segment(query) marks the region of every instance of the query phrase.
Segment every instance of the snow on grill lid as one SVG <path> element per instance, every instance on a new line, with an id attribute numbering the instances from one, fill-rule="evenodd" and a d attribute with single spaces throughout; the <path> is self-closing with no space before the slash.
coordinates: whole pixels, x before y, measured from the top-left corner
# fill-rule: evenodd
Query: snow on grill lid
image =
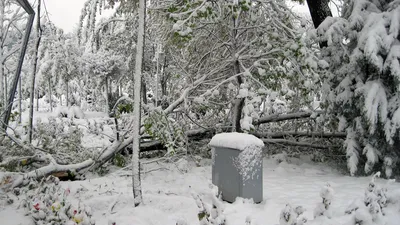
<path id="1" fill-rule="evenodd" d="M 242 151 L 251 146 L 256 146 L 262 148 L 264 145 L 263 141 L 259 139 L 253 135 L 242 133 L 233 132 L 231 133 L 221 133 L 214 136 L 211 140 L 209 144 L 210 146 L 215 147 L 219 147 L 237 149 Z"/>

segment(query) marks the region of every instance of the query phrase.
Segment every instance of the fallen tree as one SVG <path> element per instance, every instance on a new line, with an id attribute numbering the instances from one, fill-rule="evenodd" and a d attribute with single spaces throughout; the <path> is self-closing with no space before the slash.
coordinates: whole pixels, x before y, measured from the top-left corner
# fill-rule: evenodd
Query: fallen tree
<path id="1" fill-rule="evenodd" d="M 65 165 L 60 165 L 48 154 L 33 146 L 29 146 L 21 143 L 10 135 L 11 139 L 23 148 L 31 152 L 35 152 L 43 157 L 36 156 L 21 159 L 27 160 L 31 163 L 36 160 L 40 161 L 41 165 L 45 162 L 49 162 L 49 164 L 21 175 L 19 173 L 13 180 L 12 187 L 17 187 L 23 185 L 26 180 L 33 179 L 39 179 L 55 173 L 62 172 L 73 171 L 79 173 L 84 173 L 87 171 L 93 171 L 100 167 L 129 146 L 132 142 L 132 137 L 127 138 L 115 141 L 102 152 L 97 159 L 89 159 L 80 163 Z M 345 133 L 313 132 L 302 132 L 288 131 L 290 132 L 268 133 L 260 133 L 254 132 L 253 134 L 258 137 L 268 144 L 278 144 L 294 146 L 300 146 L 321 149 L 328 149 L 336 146 L 330 146 L 314 144 L 307 142 L 290 141 L 282 138 L 290 136 L 295 137 L 342 138 L 346 137 Z M 322 112 L 297 112 L 299 113 L 281 114 L 277 114 L 266 116 L 254 122 L 255 125 L 272 122 L 276 122 L 294 119 L 309 118 Z M 185 132 L 186 136 L 191 140 L 197 140 L 211 137 L 217 132 L 217 128 L 200 128 Z M 182 93 L 180 97 L 167 108 L 163 110 L 163 113 L 168 114 L 181 104 L 193 89 L 207 77 L 206 74 L 190 87 L 186 88 Z M 166 149 L 161 141 L 157 140 L 149 140 L 151 141 L 142 142 L 140 152 L 155 150 Z M 16 158 L 12 158 L 6 163 L 13 162 L 22 162 Z M 142 125 L 140 132 L 141 136 L 145 133 L 145 129 Z M 143 136 L 143 138 L 149 139 L 149 136 Z"/>
<path id="2" fill-rule="evenodd" d="M 306 137 L 325 138 L 346 138 L 346 133 L 344 132 L 309 132 L 290 131 L 286 132 L 268 132 L 264 133 L 258 132 L 252 132 L 250 133 L 259 138 L 271 138 L 276 139 L 288 137 Z"/>
<path id="3" fill-rule="evenodd" d="M 287 120 L 300 119 L 305 118 L 309 118 L 313 116 L 317 116 L 322 113 L 324 112 L 322 111 L 306 111 L 304 112 L 299 112 L 284 114 L 275 114 L 269 115 L 262 117 L 254 122 L 253 124 L 256 125 L 258 125 L 266 123 L 283 121 Z"/>
<path id="4" fill-rule="evenodd" d="M 308 147 L 312 148 L 321 149 L 328 149 L 334 147 L 339 147 L 337 146 L 331 146 L 314 144 L 307 142 L 302 142 L 292 141 L 284 139 L 261 139 L 264 143 L 269 144 L 278 144 L 294 146 Z"/>

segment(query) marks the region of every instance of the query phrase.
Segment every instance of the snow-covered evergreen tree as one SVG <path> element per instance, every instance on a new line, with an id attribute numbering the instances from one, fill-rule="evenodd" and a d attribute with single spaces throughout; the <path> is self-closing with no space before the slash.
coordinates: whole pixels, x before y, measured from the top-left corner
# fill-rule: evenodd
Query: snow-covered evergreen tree
<path id="1" fill-rule="evenodd" d="M 366 174 L 378 169 L 382 165 L 387 177 L 399 172 L 396 162 L 400 154 L 399 147 L 400 107 L 400 65 L 399 61 L 400 53 L 399 37 L 400 25 L 399 21 L 400 1 L 396 0 L 389 1 L 377 0 L 345 0 L 343 7 L 342 16 L 337 18 L 329 17 L 319 26 L 315 34 L 320 37 L 320 41 L 326 41 L 329 46 L 322 51 L 323 58 L 329 63 L 329 71 L 326 75 L 324 85 L 326 108 L 328 112 L 338 124 L 339 129 L 347 131 L 346 149 L 350 174 L 355 175 L 359 167 L 363 166 Z"/>

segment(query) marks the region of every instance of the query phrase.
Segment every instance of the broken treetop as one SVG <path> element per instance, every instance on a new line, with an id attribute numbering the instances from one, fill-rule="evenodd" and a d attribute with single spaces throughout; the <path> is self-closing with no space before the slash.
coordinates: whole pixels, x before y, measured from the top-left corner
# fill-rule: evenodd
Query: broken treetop
<path id="1" fill-rule="evenodd" d="M 253 135 L 242 133 L 232 132 L 234 133 L 222 133 L 215 135 L 212 139 L 209 144 L 212 147 L 219 147 L 235 149 L 242 151 L 246 149 L 251 146 L 256 147 L 262 148 L 264 145 L 263 141 L 259 139 Z"/>

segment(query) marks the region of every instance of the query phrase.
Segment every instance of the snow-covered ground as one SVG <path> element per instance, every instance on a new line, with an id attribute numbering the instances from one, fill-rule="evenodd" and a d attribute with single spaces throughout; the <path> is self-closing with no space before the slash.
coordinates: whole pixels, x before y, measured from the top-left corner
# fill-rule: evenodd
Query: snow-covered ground
<path id="1" fill-rule="evenodd" d="M 135 209 L 133 205 L 131 172 L 128 167 L 127 170 L 117 170 L 104 177 L 87 179 L 83 181 L 61 182 L 62 187 L 71 189 L 70 197 L 90 207 L 97 225 L 107 225 L 112 220 L 118 225 L 175 225 L 177 220 L 184 220 L 193 225 L 199 224 L 197 216 L 198 210 L 197 206 L 190 193 L 194 192 L 200 195 L 205 203 L 211 203 L 211 160 L 203 160 L 200 167 L 183 160 L 176 164 L 153 163 L 145 165 L 142 177 L 142 184 L 145 203 Z M 278 164 L 274 159 L 264 159 L 264 175 L 263 179 L 264 201 L 259 204 L 253 204 L 248 200 L 239 199 L 232 204 L 224 203 L 224 211 L 227 225 L 244 225 L 247 218 L 251 218 L 252 224 L 265 225 L 274 225 L 279 224 L 279 214 L 288 202 L 294 206 L 301 205 L 307 210 L 304 214 L 309 220 L 313 220 L 313 211 L 317 204 L 321 202 L 320 189 L 329 181 L 335 192 L 332 204 L 332 220 L 321 220 L 313 221 L 309 224 L 334 225 L 350 225 L 353 218 L 343 213 L 354 200 L 363 200 L 365 190 L 371 178 L 367 177 L 358 178 L 341 175 L 337 172 L 323 165 L 316 164 L 306 159 L 292 159 L 290 163 L 284 162 Z M 0 206 L 0 224 L 8 225 L 29 224 L 29 218 L 23 216 L 23 212 L 15 209 L 15 205 L 10 206 Z M 393 208 L 385 215 L 389 219 L 387 225 L 398 225 L 400 220 L 399 208 Z M 400 183 L 393 183 L 389 189 L 389 193 L 399 194 Z M 387 182 L 383 179 L 378 179 L 377 183 L 382 184 Z M 187 173 L 183 172 L 187 168 Z"/>

